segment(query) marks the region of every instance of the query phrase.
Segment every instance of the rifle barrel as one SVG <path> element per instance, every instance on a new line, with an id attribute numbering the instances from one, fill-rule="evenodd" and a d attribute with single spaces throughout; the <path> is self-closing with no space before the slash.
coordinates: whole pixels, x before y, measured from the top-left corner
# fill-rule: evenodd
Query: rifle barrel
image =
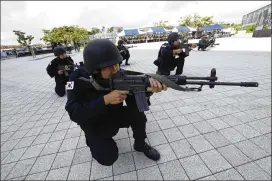
<path id="1" fill-rule="evenodd" d="M 215 81 L 219 78 L 215 77 L 186 77 L 187 80 L 208 80 Z"/>
<path id="2" fill-rule="evenodd" d="M 258 87 L 259 85 L 259 83 L 257 82 L 212 82 L 196 81 L 186 81 L 186 84 L 201 85 L 217 85 L 232 86 L 250 87 Z"/>

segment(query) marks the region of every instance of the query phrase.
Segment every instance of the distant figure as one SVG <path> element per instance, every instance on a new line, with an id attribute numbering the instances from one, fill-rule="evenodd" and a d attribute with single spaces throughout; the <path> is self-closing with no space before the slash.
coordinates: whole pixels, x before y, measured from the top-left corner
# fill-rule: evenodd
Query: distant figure
<path id="1" fill-rule="evenodd" d="M 18 54 L 16 49 L 14 47 L 13 52 L 15 54 L 16 58 L 18 58 Z"/>
<path id="2" fill-rule="evenodd" d="M 80 48 L 81 44 L 79 43 L 77 43 L 77 48 L 78 52 L 80 52 Z"/>
<path id="3" fill-rule="evenodd" d="M 56 94 L 60 97 L 62 97 L 65 95 L 66 91 L 65 86 L 69 79 L 69 75 L 73 72 L 74 68 L 74 62 L 71 57 L 66 55 L 66 52 L 64 48 L 62 47 L 56 47 L 54 50 L 54 55 L 56 56 L 49 64 L 46 69 L 47 72 L 50 77 L 53 78 L 54 76 L 56 84 L 55 89 Z"/>
<path id="4" fill-rule="evenodd" d="M 125 65 L 131 65 L 128 63 L 129 57 L 130 59 L 130 54 L 128 48 L 123 45 L 124 43 L 124 41 L 123 40 L 119 40 L 118 43 L 117 47 L 124 61 L 125 60 L 126 60 Z M 121 62 L 119 65 L 120 65 L 123 63 Z"/>

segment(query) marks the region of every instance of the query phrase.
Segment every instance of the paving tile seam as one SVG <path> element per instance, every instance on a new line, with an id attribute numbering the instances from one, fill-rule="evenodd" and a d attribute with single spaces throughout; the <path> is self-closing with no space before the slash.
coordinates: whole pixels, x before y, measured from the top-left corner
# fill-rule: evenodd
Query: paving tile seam
<path id="1" fill-rule="evenodd" d="M 132 145 L 133 145 L 132 142 L 133 141 L 129 138 L 128 138 L 130 146 L 131 151 L 130 151 L 132 154 L 133 161 L 135 170 L 137 169 L 135 159 L 133 152 L 134 149 Z M 137 172 L 136 175 L 137 181 L 139 179 L 138 176 Z M 129 132 L 128 128 L 127 130 L 127 134 L 130 135 Z M 112 169 L 112 173 L 114 174 L 113 170 L 113 166 Z M 114 178 L 113 179 L 114 181 Z"/>
<path id="2" fill-rule="evenodd" d="M 250 140 L 256 138 L 269 134 L 270 133 L 266 133 L 266 134 L 261 135 L 251 138 L 237 142 L 228 144 L 223 146 L 217 147 L 215 148 L 211 143 L 209 140 L 207 140 L 203 134 L 201 134 L 213 147 L 213 149 L 211 149 L 203 151 L 198 153 L 194 150 L 195 151 L 197 155 L 200 154 L 210 151 L 214 149 L 217 150 L 220 148 L 222 148 L 228 146 L 233 145 L 240 151 L 244 154 L 240 149 L 235 146 L 235 144 L 249 140 L 255 145 L 261 149 L 263 149 L 257 145 L 253 142 Z M 46 155 L 40 155 L 36 157 L 30 157 L 33 158 L 37 158 L 41 157 L 55 154 L 79 149 L 80 148 L 78 148 L 69 150 L 62 151 L 58 151 L 54 153 L 44 154 Z M 170 143 L 176 142 L 181 140 L 185 140 L 185 139 L 184 137 L 183 139 L 177 140 L 176 140 L 172 142 L 165 143 L 156 145 L 156 147 L 158 146 L 167 144 L 171 146 L 171 144 Z M 120 153 L 119 156 L 123 154 L 131 153 L 136 152 L 138 152 L 133 149 L 132 148 L 130 144 L 130 146 L 132 151 L 129 151 L 124 153 Z M 187 156 L 180 158 L 179 158 L 176 156 L 177 159 L 182 159 L 187 158 L 194 155 L 189 155 L 191 156 Z M 8 162 L 10 163 L 2 164 L 0 165 L 5 165 L 11 163 L 15 163 L 13 162 Z M 201 135 L 196 135 L 198 136 L 189 137 L 192 138 L 200 136 Z M 264 156 L 263 158 L 271 156 L 272 155 L 267 155 L 269 156 Z M 124 139 L 128 139 L 128 137 L 126 138 L 118 139 L 120 140 Z M 88 147 L 89 146 L 86 146 L 81 148 L 80 149 Z M 31 159 L 29 158 L 25 158 L 27 159 L 22 159 L 24 160 Z M 260 160 L 258 159 L 254 159 L 253 161 Z M 87 162 L 82 162 L 80 163 L 85 163 L 90 161 L 85 161 Z M 186 139 L 186 141 L 190 143 L 187 139 Z M 73 165 L 77 165 L 75 164 L 70 164 Z M 175 153 L 173 150 L 173 149 L 171 150 Z M 21 160 L 19 159 L 19 161 L 23 161 Z M 248 158 L 251 160 L 253 159 Z M 16 161 L 14 162 L 19 162 L 17 161 Z M 162 163 L 167 163 L 165 162 L 164 162 Z M 223 154 L 222 156 L 224 157 Z M 262 159 L 261 157 L 260 159 Z M 171 161 L 173 161 L 172 159 Z M 167 162 L 169 162 L 168 160 Z"/>
<path id="3" fill-rule="evenodd" d="M 219 116 L 215 115 L 216 117 L 222 117 L 231 115 L 237 113 L 241 112 L 246 113 L 244 112 L 254 110 L 266 107 L 269 107 L 267 106 L 259 106 L 261 107 L 251 108 L 253 109 L 242 110 L 244 111 L 240 110 L 236 112 L 230 113 L 223 115 Z M 203 109 L 205 110 L 190 112 L 192 113 L 184 114 L 182 113 L 178 110 L 181 114 L 183 116 L 187 119 L 185 116 L 186 115 L 194 113 L 196 113 L 202 118 L 197 112 L 199 112 L 207 110 L 211 112 L 210 109 Z M 155 120 L 159 121 L 157 120 L 161 120 L 166 118 L 162 118 L 156 119 L 155 117 Z M 152 114 L 154 118 L 154 116 L 153 113 L 149 113 L 147 114 Z M 271 117 L 271 113 L 270 116 L 266 116 L 269 117 Z M 170 118 L 172 117 L 169 117 L 167 114 L 168 118 Z M 179 117 L 177 116 L 172 116 L 175 117 Z M 214 119 L 214 118 L 212 118 L 210 119 Z M 207 119 L 207 120 L 211 120 L 209 119 Z M 239 119 L 238 117 L 237 119 Z M 262 117 L 261 119 L 263 119 Z"/>
<path id="4" fill-rule="evenodd" d="M 39 95 L 37 95 L 33 100 L 37 98 L 38 98 Z M 45 103 L 40 106 L 42 107 Z M 15 114 L 18 113 L 17 111 Z M 37 112 L 36 110 L 35 114 Z M 12 111 L 12 110 L 11 109 L 11 111 Z"/>
<path id="5" fill-rule="evenodd" d="M 201 135 L 203 136 L 209 133 L 216 132 L 229 128 L 230 128 L 241 125 L 245 124 L 247 123 L 243 123 L 233 126 L 229 126 L 231 127 L 224 128 L 217 130 L 204 133 L 205 134 L 201 133 L 199 135 L 189 136 L 190 137 L 185 137 L 179 129 L 181 126 L 177 127 L 179 131 L 184 137 L 185 138 L 181 138 L 181 139 L 169 142 L 167 143 L 171 143 L 177 141 L 182 140 L 186 138 L 193 138 L 198 136 Z M 270 133 L 259 133 L 262 135 L 255 136 L 251 138 L 248 138 L 245 140 L 252 139 L 265 135 Z M 176 127 L 171 127 L 166 129 L 154 131 L 148 133 L 146 134 L 157 132 L 171 129 Z M 50 139 L 50 137 L 46 143 L 40 143 L 42 144 L 46 144 L 52 142 L 59 141 L 61 140 L 57 140 L 49 141 Z M 114 140 L 116 141 L 129 138 L 134 138 L 129 136 L 129 137 L 118 139 Z M 39 144 L 34 145 L 30 144 L 32 145 L 18 148 L 19 149 L 23 148 L 28 147 L 39 145 Z M 68 139 L 72 138 L 81 137 L 79 136 L 76 136 L 67 138 Z M 33 135 L 37 137 L 32 141 L 32 144 L 39 135 Z M 12 149 L 11 150 L 7 150 L 7 151 L 18 150 L 16 149 Z M 20 141 L 14 146 L 15 148 L 17 144 L 19 144 Z M 188 125 L 193 124 L 191 123 L 187 124 L 185 125 Z M 69 129 L 67 129 L 66 135 L 67 133 Z M 234 129 L 237 131 L 241 134 L 238 130 Z M 20 138 L 18 139 L 13 139 L 15 140 L 19 140 Z M 237 143 L 242 142 L 240 141 L 238 142 L 234 142 Z M 193 126 L 198 130 L 194 125 L 191 126 Z M 62 131 L 64 130 L 60 130 L 58 131 Z M 252 129 L 256 130 L 253 128 L 252 128 Z M 32 136 L 27 136 L 30 137 Z M 258 144 L 257 146 L 259 147 Z M 65 151 L 60 151 L 63 152 Z M 253 120 L 252 122 L 254 122 Z M 54 133 L 53 131 L 52 133 Z M 46 132 L 45 134 L 47 134 Z M 224 136 L 223 134 L 222 136 Z M 64 138 L 63 140 L 65 140 Z M 244 139 L 243 141 L 245 141 Z M 160 143 L 159 145 L 161 145 Z M 218 148 L 220 148 L 219 146 Z"/>
<path id="6" fill-rule="evenodd" d="M 209 170 L 212 174 L 213 173 L 203 160 L 200 156 L 201 153 L 203 153 L 213 150 L 213 149 L 208 150 L 201 152 L 197 153 L 197 152 L 194 148 L 192 144 L 191 144 L 187 138 L 185 138 L 186 140 L 189 144 L 191 148 L 195 151 L 196 155 L 198 155 L 201 160 Z M 233 167 L 231 163 L 226 159 L 225 158 L 225 157 L 216 149 L 221 148 L 221 147 L 216 148 L 212 145 L 210 141 L 208 140 L 202 135 L 204 138 L 204 139 L 208 141 L 215 150 L 219 153 L 221 157 L 224 157 L 222 158 L 226 161 Z M 233 145 L 246 156 L 249 157 L 243 153 L 235 144 L 240 143 L 238 142 L 243 142 L 241 141 L 237 142 L 233 144 L 229 144 L 232 145 Z M 172 149 L 173 152 L 173 149 L 170 143 L 168 143 Z M 178 158 L 179 159 L 176 154 L 175 153 L 176 158 Z M 254 160 L 252 161 L 252 159 L 248 158 L 253 162 Z M 256 145 L 254 142 L 252 143 Z M 181 159 L 187 158 L 185 157 Z M 258 145 L 257 146 L 261 149 Z M 242 140 L 245 141 L 247 140 Z M 224 147 L 226 146 L 221 146 Z M 195 137 L 197 137 L 196 135 Z M 193 156 L 192 154 L 191 156 Z M 189 155 L 188 157 L 190 157 Z"/>
<path id="7" fill-rule="evenodd" d="M 47 141 L 46 143 L 41 143 L 44 144 L 46 145 L 50 139 L 52 135 L 54 132 L 55 131 L 53 131 L 50 137 Z M 18 138 L 22 140 L 23 138 L 32 137 L 30 136 L 26 136 L 28 137 Z M 20 141 L 19 141 L 13 148 L 17 146 L 17 144 L 19 144 Z M 40 134 L 36 135 L 33 136 L 36 136 L 35 140 L 39 135 Z M 57 126 L 53 129 L 55 130 L 57 127 Z M 53 140 L 56 141 L 60 141 L 58 140 Z M 32 143 L 35 141 L 34 139 Z M 29 132 L 31 130 L 30 128 Z M 51 142 L 53 142 L 52 140 Z M 11 150 L 13 150 L 12 148 Z M 27 133 L 26 132 L 26 134 L 27 134 Z M 17 140 L 17 139 L 16 138 L 16 140 Z M 31 145 L 32 147 L 32 144 Z M 29 147 L 30 147 L 30 146 L 29 145 Z"/>
<path id="8" fill-rule="evenodd" d="M 216 106 L 219 107 L 223 107 L 227 105 L 218 105 L 220 106 Z M 186 106 L 194 105 L 194 104 L 186 104 Z M 151 113 L 158 112 L 160 111 L 151 111 Z M 261 105 L 256 108 L 262 107 L 265 105 Z M 224 100 L 221 98 L 217 99 L 215 100 Z M 209 99 L 208 101 L 203 102 L 201 103 L 210 102 Z M 231 104 L 230 104 L 226 102 L 228 106 L 229 105 L 233 105 Z M 51 108 L 49 106 L 49 109 L 48 107 L 46 111 Z M 243 111 L 245 111 L 252 110 L 250 109 L 246 110 Z M 43 114 L 42 114 L 41 118 L 44 114 L 45 114 L 47 113 L 45 113 Z M 56 112 L 58 111 L 54 111 L 54 113 Z M 36 113 L 38 111 L 37 109 Z M 16 115 L 16 114 L 17 113 L 13 114 Z M 35 114 L 34 112 L 33 116 Z M 196 105 L 198 104 L 195 104 L 195 106 Z M 196 112 L 198 111 L 193 111 Z M 232 97 L 231 95 L 230 97 Z M 267 97 L 269 97 L 268 95 Z M 190 99 L 189 97 L 188 99 Z M 182 98 L 181 100 L 183 100 Z M 170 100 L 169 102 L 171 102 Z M 176 108 L 178 108 L 177 106 Z"/>
<path id="9" fill-rule="evenodd" d="M 178 128 L 184 126 L 197 123 L 205 121 L 205 122 L 209 123 L 208 120 L 210 120 L 218 118 L 222 121 L 227 124 L 227 123 L 220 119 L 220 117 L 222 117 L 231 115 L 233 114 L 228 114 L 230 115 L 226 115 L 222 116 L 209 119 L 207 119 L 195 122 L 191 122 L 181 125 L 177 126 L 177 125 L 174 126 Z M 271 117 L 271 116 L 263 118 L 262 118 L 247 122 L 242 122 L 241 124 L 237 124 L 233 126 L 232 126 L 228 124 L 229 127 L 226 128 L 230 128 L 231 128 L 241 125 L 254 122 L 257 121 L 261 121 L 259 120 L 265 119 Z M 161 129 L 160 127 L 161 132 L 163 130 L 166 130 L 174 128 L 175 127 L 170 127 L 172 128 Z M 158 122 L 159 120 L 153 120 L 151 121 L 147 121 L 150 122 Z M 249 125 L 247 126 L 249 126 L 253 129 L 259 132 L 259 131 Z M 227 129 L 225 128 L 219 129 L 217 129 L 213 127 L 215 129 L 218 131 L 223 129 Z M 156 131 L 150 131 L 152 132 L 147 132 L 149 133 L 158 132 Z M 180 116 L 174 116 L 176 117 L 171 117 L 173 118 L 178 117 Z M 174 121 L 171 118 L 170 116 L 171 121 Z M 184 117 L 189 121 L 185 116 Z M 237 119 L 239 119 L 238 117 Z M 163 119 L 159 119 L 161 120 Z M 211 132 L 213 132 L 212 130 Z M 208 131 L 207 133 L 209 133 Z"/>
<path id="10" fill-rule="evenodd" d="M 68 180 L 70 173 L 73 161 L 75 157 L 76 153 L 77 148 L 76 150 L 75 148 L 75 152 L 74 152 L 71 164 L 69 167 L 69 169 L 66 180 Z M 79 143 L 79 140 L 80 136 L 79 137 L 76 145 L 76 149 Z M 65 137 L 66 137 L 66 136 L 68 132 L 67 130 Z M 93 157 L 91 160 L 92 162 Z M 92 168 L 93 167 L 89 168 L 92 169 Z M 91 170 L 89 171 L 91 172 Z M 65 139 L 64 138 L 64 140 L 65 140 Z M 60 147 L 61 147 L 61 146 L 60 145 Z M 56 156 L 57 156 L 57 155 L 56 154 Z M 52 163 L 52 165 L 53 165 L 53 164 Z M 92 167 L 92 164 L 91 165 Z M 92 173 L 90 173 L 90 174 L 91 174 Z"/>
<path id="11" fill-rule="evenodd" d="M 177 159 L 175 159 L 175 160 L 179 160 L 179 158 L 178 157 L 170 143 L 169 143 L 167 138 L 166 137 L 165 133 L 162 131 L 163 134 L 166 139 L 167 143 L 165 144 L 168 144 L 174 154 Z M 178 161 L 178 162 L 184 171 L 188 179 L 189 178 L 190 180 L 190 178 L 184 167 L 181 163 L 180 161 Z M 162 178 L 163 176 L 163 175 L 161 170 L 159 166 L 158 166 L 161 173 Z M 173 160 L 168 161 L 164 162 L 165 163 L 173 161 Z M 159 164 L 156 160 L 157 165 L 159 165 Z M 155 145 L 158 146 L 159 146 L 159 145 Z M 159 144 L 161 145 L 163 144 Z M 161 164 L 163 164 L 162 162 Z"/>
<path id="12" fill-rule="evenodd" d="M 59 147 L 57 153 L 56 151 L 56 155 L 50 167 L 50 170 L 55 170 L 53 169 L 52 168 L 54 163 L 56 159 L 60 149 L 64 141 L 64 138 L 63 140 L 62 138 L 61 143 Z M 47 176 L 48 178 L 49 173 L 50 172 L 48 172 L 45 178 L 46 181 Z M 70 149 L 72 150 L 68 150 L 68 151 L 75 150 L 77 149 Z M 66 131 L 65 136 L 63 137 L 65 137 L 68 131 Z M 74 155 L 73 156 L 75 155 L 76 151 L 74 151 Z M 49 143 L 51 142 L 47 142 L 45 145 L 48 143 Z M 69 175 L 69 171 L 68 173 L 67 177 Z M 59 140 L 54 140 L 57 141 L 61 141 Z M 50 137 L 48 141 L 49 141 L 51 137 Z M 40 154 L 41 154 L 43 150 L 42 150 Z M 68 166 L 64 166 L 62 167 L 66 167 Z M 60 168 L 56 168 L 54 169 L 58 169 Z M 57 127 L 56 125 L 55 130 Z"/>
<path id="13" fill-rule="evenodd" d="M 206 166 L 211 173 L 214 173 L 212 171 L 203 160 L 200 156 L 197 152 L 193 146 L 186 137 L 185 139 L 186 141 L 190 146 L 190 148 L 197 154 L 193 154 L 196 155 L 197 155 L 205 166 Z M 186 171 L 184 167 L 182 165 L 183 168 L 189 179 L 190 179 L 189 175 Z M 175 156 L 179 159 L 177 160 L 180 162 L 181 166 L 182 164 L 180 160 L 182 158 L 178 158 L 177 155 Z M 172 146 L 171 147 L 171 143 L 170 146 L 172 149 L 173 150 L 174 150 Z M 213 145 L 211 146 L 215 149 Z M 193 156 L 193 155 L 191 155 L 187 157 Z M 205 136 L 204 138 L 206 139 Z M 205 150 L 208 151 L 210 150 Z M 184 159 L 183 157 L 182 159 Z"/>
<path id="14" fill-rule="evenodd" d="M 33 136 L 32 134 L 31 136 L 24 136 L 21 138 L 19 138 L 17 139 L 21 139 Z M 55 128 L 53 132 L 52 133 L 54 133 L 55 131 L 55 130 L 60 123 L 64 123 L 59 121 L 57 126 Z M 27 133 L 30 132 L 33 127 L 32 128 L 26 128 L 30 130 L 25 134 L 25 135 L 29 134 Z M 47 125 L 47 124 L 46 125 L 42 126 L 38 126 L 40 127 L 44 127 L 47 126 Z M 62 130 L 57 130 L 59 131 L 66 130 L 64 129 L 60 129 Z M 34 136 L 38 136 L 42 134 L 37 134 L 39 135 L 34 135 Z M 9 141 L 11 141 L 9 139 L 4 142 Z M 19 130 L 15 131 L 14 135 L 17 131 L 18 131 Z M 18 140 L 16 139 L 10 139 L 13 140 Z M 67 122 L 69 121 L 65 121 L 63 122 Z M 67 131 L 69 129 L 68 127 Z M 27 130 L 25 129 L 24 129 L 22 130 Z M 51 133 L 51 132 L 49 132 L 47 133 Z M 46 133 L 45 133 L 43 134 L 48 134 Z M 54 124 L 56 123 L 51 123 Z M 50 124 L 49 124 L 48 125 L 50 125 L 52 125 Z M 7 133 L 9 133 L 8 131 Z"/>
<path id="15" fill-rule="evenodd" d="M 10 169 L 10 170 L 4 179 L 7 178 L 8 178 L 9 174 L 10 176 L 11 172 L 13 169 L 17 164 L 18 162 L 12 167 L 12 169 Z M 38 158 L 37 156 L 36 158 L 33 165 L 32 164 L 31 168 L 26 175 L 21 175 L 20 177 L 25 176 L 29 175 L 28 174 L 31 170 L 35 163 Z M 13 178 L 9 178 L 9 179 L 18 178 L 18 177 L 11 177 Z M 34 158 L 36 157 L 31 157 Z"/>

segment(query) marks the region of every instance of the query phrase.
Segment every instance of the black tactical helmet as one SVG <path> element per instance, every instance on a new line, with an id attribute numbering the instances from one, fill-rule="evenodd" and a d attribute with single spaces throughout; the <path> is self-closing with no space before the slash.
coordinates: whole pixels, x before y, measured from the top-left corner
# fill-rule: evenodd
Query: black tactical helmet
<path id="1" fill-rule="evenodd" d="M 172 43 L 177 40 L 179 39 L 179 37 L 178 33 L 174 32 L 173 32 L 169 34 L 168 37 L 168 43 Z"/>
<path id="2" fill-rule="evenodd" d="M 121 45 L 125 42 L 123 40 L 118 40 L 118 45 Z"/>
<path id="3" fill-rule="evenodd" d="M 84 65 L 85 69 L 89 74 L 93 74 L 96 70 L 114 65 L 114 64 L 118 64 L 122 61 L 122 57 L 118 49 L 114 43 L 107 39 L 95 39 L 86 45 L 83 52 Z"/>
<path id="4" fill-rule="evenodd" d="M 57 57 L 66 53 L 65 49 L 61 46 L 57 47 L 55 47 L 54 50 L 54 55 L 57 56 Z"/>

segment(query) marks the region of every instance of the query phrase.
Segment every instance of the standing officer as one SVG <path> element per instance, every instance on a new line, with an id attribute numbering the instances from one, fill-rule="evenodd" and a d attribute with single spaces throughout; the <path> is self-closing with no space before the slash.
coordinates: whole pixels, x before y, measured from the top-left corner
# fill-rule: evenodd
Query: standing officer
<path id="1" fill-rule="evenodd" d="M 177 68 L 176 71 L 175 75 L 179 75 L 182 74 L 184 65 L 185 57 L 187 56 L 185 52 L 183 52 L 183 50 L 179 48 L 180 39 L 178 33 L 173 32 L 175 33 L 170 33 L 168 36 L 168 43 L 164 43 L 161 47 L 159 51 L 157 60 L 154 61 L 154 64 L 159 67 L 156 73 L 160 75 L 170 75 L 170 72 Z"/>
<path id="2" fill-rule="evenodd" d="M 124 42 L 123 40 L 119 40 L 118 43 L 117 47 L 120 52 L 121 56 L 122 54 L 123 60 L 127 60 L 126 61 L 125 65 L 131 65 L 128 63 L 129 57 L 130 59 L 130 54 L 128 48 L 127 49 L 124 45 L 123 46 Z M 120 65 L 122 63 L 121 61 Z"/>
<path id="3" fill-rule="evenodd" d="M 70 76 L 70 80 L 67 84 L 67 102 L 65 108 L 69 115 L 71 120 L 77 123 L 85 133 L 86 143 L 90 149 L 93 158 L 100 164 L 108 166 L 112 165 L 118 158 L 118 148 L 116 143 L 113 138 L 118 132 L 120 128 L 127 128 L 131 126 L 133 132 L 133 136 L 135 140 L 134 145 L 134 149 L 137 151 L 142 152 L 149 158 L 155 161 L 160 160 L 160 153 L 145 142 L 146 137 L 146 125 L 147 119 L 144 112 L 139 112 L 134 95 L 129 95 L 129 91 L 124 91 L 116 90 L 112 91 L 102 90 L 110 86 L 101 83 L 110 78 L 112 75 L 121 73 L 119 71 L 126 72 L 119 68 L 119 63 L 123 60 L 115 44 L 106 39 L 96 39 L 86 45 L 83 52 L 84 64 L 85 69 L 76 69 Z M 150 79 L 150 84 L 153 91 L 146 94 L 147 99 L 151 96 L 152 92 L 160 92 L 167 89 L 167 87 L 154 79 Z M 73 84 L 79 79 L 88 79 L 92 78 L 86 82 L 92 82 L 92 87 L 88 86 L 75 86 L 80 84 Z M 123 106 L 123 101 L 125 101 L 127 106 Z"/>
<path id="4" fill-rule="evenodd" d="M 62 97 L 65 95 L 66 89 L 65 91 L 65 86 L 69 78 L 70 73 L 74 70 L 74 62 L 71 57 L 66 55 L 66 52 L 64 48 L 60 46 L 54 48 L 54 55 L 57 57 L 53 59 L 47 67 L 46 69 L 48 74 L 51 78 L 55 77 L 56 86 L 55 87 L 55 91 L 58 96 Z"/>

